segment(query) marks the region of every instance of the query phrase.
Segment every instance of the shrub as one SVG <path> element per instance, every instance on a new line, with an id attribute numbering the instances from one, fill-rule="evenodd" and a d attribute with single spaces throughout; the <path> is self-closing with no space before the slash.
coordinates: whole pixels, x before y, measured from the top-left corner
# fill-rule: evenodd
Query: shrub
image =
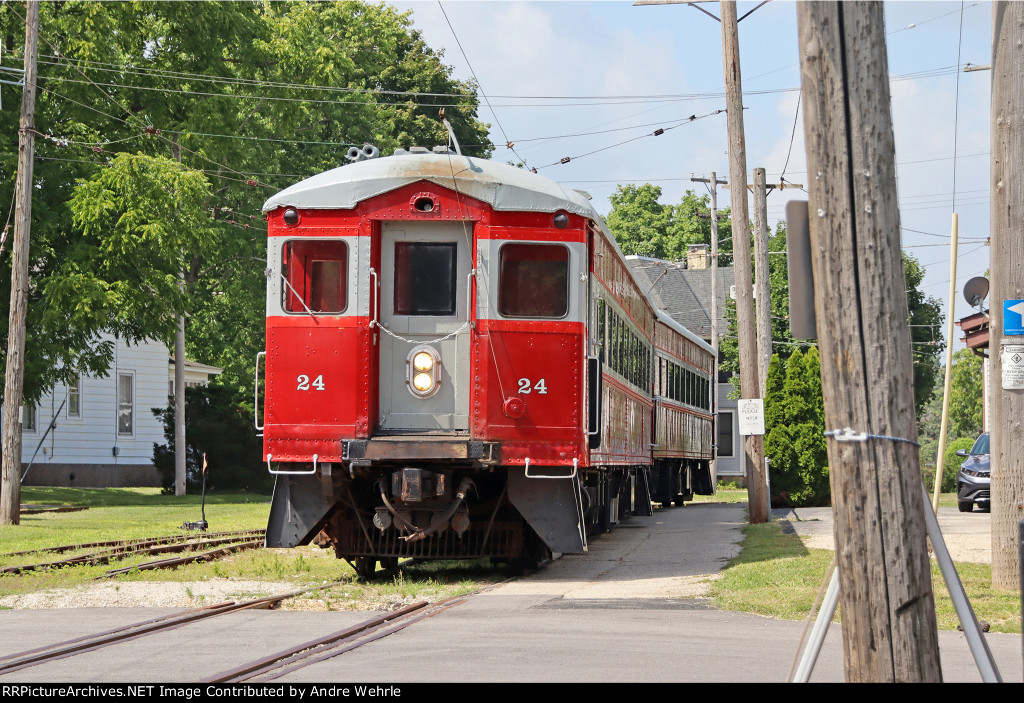
<path id="1" fill-rule="evenodd" d="M 256 435 L 252 416 L 246 408 L 236 402 L 228 389 L 218 386 L 186 387 L 186 487 L 189 492 L 199 492 L 202 482 L 202 461 L 205 453 L 208 465 L 207 476 L 207 490 L 246 490 L 264 494 L 272 492 L 273 481 L 261 459 L 261 441 Z M 173 493 L 175 466 L 174 433 L 174 407 L 152 409 L 154 414 L 163 420 L 166 445 L 154 444 L 153 460 L 160 474 L 165 493 Z"/>
<path id="2" fill-rule="evenodd" d="M 769 466 L 773 505 L 810 506 L 830 505 L 830 489 L 824 429 L 824 416 L 820 377 L 820 358 L 816 348 L 811 348 L 805 354 L 797 350 L 791 355 L 783 372 L 782 363 L 773 357 L 769 370 L 767 385 L 765 454 L 771 461 Z"/>
<path id="3" fill-rule="evenodd" d="M 963 449 L 970 449 L 976 439 L 963 437 L 953 440 L 947 443 L 944 460 L 941 491 L 947 493 L 956 491 L 956 481 L 959 468 L 963 462 L 963 458 L 956 456 L 956 451 Z M 930 493 L 933 489 L 935 473 L 935 456 L 926 463 L 922 461 L 922 469 L 925 483 Z"/>

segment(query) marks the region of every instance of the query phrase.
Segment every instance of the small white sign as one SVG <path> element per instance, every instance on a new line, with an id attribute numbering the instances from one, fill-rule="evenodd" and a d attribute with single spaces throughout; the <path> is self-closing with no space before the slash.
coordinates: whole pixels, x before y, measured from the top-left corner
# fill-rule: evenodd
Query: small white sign
<path id="1" fill-rule="evenodd" d="M 739 435 L 765 435 L 764 412 L 764 406 L 763 399 L 758 398 L 754 399 L 739 399 L 737 409 L 738 415 Z"/>
<path id="2" fill-rule="evenodd" d="M 1002 375 L 1002 388 L 1007 390 L 1024 389 L 1024 345 L 1009 345 L 1003 344 L 1001 353 Z"/>

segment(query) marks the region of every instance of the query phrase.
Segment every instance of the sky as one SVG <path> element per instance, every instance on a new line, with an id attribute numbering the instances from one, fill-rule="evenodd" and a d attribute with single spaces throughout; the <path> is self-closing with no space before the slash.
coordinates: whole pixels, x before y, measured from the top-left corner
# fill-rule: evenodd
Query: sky
<path id="1" fill-rule="evenodd" d="M 632 1 L 516 2 L 446 0 L 442 3 L 422 1 L 389 3 L 412 14 L 413 23 L 460 79 L 477 79 L 482 96 L 479 118 L 490 124 L 495 160 L 526 164 L 546 176 L 591 194 L 597 211 L 606 216 L 616 185 L 652 183 L 662 188 L 661 203 L 679 203 L 685 191 L 708 192 L 690 177 L 728 179 L 729 171 L 720 23 L 700 10 L 688 5 L 633 6 Z M 945 315 L 950 281 L 950 231 L 953 212 L 959 215 L 959 237 L 955 320 L 974 312 L 962 297 L 963 283 L 989 269 L 989 122 L 990 70 L 963 72 L 964 65 L 987 66 L 991 58 L 991 4 L 987 2 L 922 2 L 907 0 L 884 3 L 903 248 L 924 266 L 923 292 L 940 300 Z M 756 166 L 767 169 L 767 182 L 807 184 L 802 111 L 797 119 L 800 81 L 795 2 L 776 0 L 757 8 L 758 2 L 738 2 L 739 29 L 748 179 Z M 774 230 L 788 200 L 808 197 L 800 189 L 788 189 L 768 195 L 769 226 Z M 719 206 L 729 206 L 731 190 L 719 189 Z M 718 17 L 718 2 L 699 6 Z"/>

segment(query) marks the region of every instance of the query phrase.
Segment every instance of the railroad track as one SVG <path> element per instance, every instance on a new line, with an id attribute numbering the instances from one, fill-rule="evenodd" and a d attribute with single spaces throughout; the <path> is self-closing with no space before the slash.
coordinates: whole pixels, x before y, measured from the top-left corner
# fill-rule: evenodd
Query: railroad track
<path id="1" fill-rule="evenodd" d="M 177 535 L 159 537 L 69 545 L 3 554 L 0 558 L 15 557 L 37 553 L 63 553 L 99 547 L 104 548 L 99 551 L 73 556 L 65 559 L 29 564 L 0 567 L 0 574 L 18 574 L 32 571 L 86 565 L 107 564 L 112 561 L 140 554 L 156 555 L 174 553 L 206 551 L 175 558 L 166 558 L 109 571 L 96 578 L 104 578 L 135 570 L 171 568 L 187 563 L 213 560 L 244 549 L 259 548 L 263 542 L 263 530 L 212 533 L 201 536 Z M 208 551 L 209 546 L 218 548 Z"/>
<path id="2" fill-rule="evenodd" d="M 296 670 L 340 655 L 400 631 L 409 626 L 465 602 L 467 596 L 459 596 L 432 604 L 422 600 L 351 627 L 250 662 L 239 667 L 224 671 L 202 680 L 201 683 L 237 683 L 252 681 L 260 683 L 270 681 Z"/>
<path id="3" fill-rule="evenodd" d="M 30 667 L 59 660 L 139 638 L 151 634 L 181 627 L 199 621 L 242 610 L 259 609 L 269 609 L 283 600 L 317 590 L 323 590 L 347 582 L 336 582 L 329 584 L 238 603 L 230 601 L 156 618 L 26 651 L 0 657 L 0 674 L 6 674 Z"/>

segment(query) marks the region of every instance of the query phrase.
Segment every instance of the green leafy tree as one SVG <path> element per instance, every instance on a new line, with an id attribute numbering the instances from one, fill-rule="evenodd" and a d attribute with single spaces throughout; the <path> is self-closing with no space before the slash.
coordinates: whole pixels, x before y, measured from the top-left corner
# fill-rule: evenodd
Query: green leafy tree
<path id="1" fill-rule="evenodd" d="M 248 409 L 236 402 L 229 389 L 221 386 L 186 387 L 186 481 L 189 492 L 196 492 L 201 486 L 204 454 L 208 463 L 207 490 L 244 490 L 267 494 L 272 490 L 273 476 L 265 470 L 253 470 L 262 465 L 262 445 L 253 425 Z M 154 408 L 153 413 L 163 422 L 165 444 L 154 444 L 154 462 L 160 475 L 165 493 L 173 494 L 175 473 L 174 438 L 174 408 Z"/>
<path id="2" fill-rule="evenodd" d="M 784 254 L 769 255 L 769 280 L 772 340 L 773 344 L 772 353 L 779 356 L 784 363 L 798 346 L 789 331 L 789 320 L 788 262 Z M 721 369 L 733 375 L 733 385 L 739 390 L 738 343 L 736 333 L 736 312 L 735 301 L 729 299 L 726 310 L 726 319 L 729 325 L 729 334 L 723 337 L 720 344 L 722 354 Z M 768 238 L 768 252 L 785 252 L 787 245 L 787 232 L 785 222 L 778 221 L 775 233 Z"/>
<path id="3" fill-rule="evenodd" d="M 943 468 L 941 492 L 948 493 L 956 491 L 957 476 L 960 467 L 964 460 L 956 455 L 957 450 L 970 449 L 975 440 L 971 438 L 963 437 L 951 440 L 946 447 Z M 933 451 L 926 466 L 922 460 L 922 471 L 924 482 L 929 494 L 933 491 L 935 475 L 935 464 L 936 458 Z"/>
<path id="4" fill-rule="evenodd" d="M 786 505 L 828 505 L 830 501 L 830 490 L 824 429 L 824 416 L 820 378 L 820 360 L 817 349 L 812 347 L 805 353 L 796 348 L 785 363 L 785 372 L 783 380 L 783 364 L 779 356 L 773 355 L 768 374 L 768 391 L 766 395 L 766 424 L 765 451 L 770 461 L 770 472 L 773 502 Z"/>
<path id="5" fill-rule="evenodd" d="M 958 438 L 975 438 L 981 433 L 983 424 L 984 384 L 983 359 L 966 348 L 953 353 L 948 425 L 950 436 Z"/>
<path id="6" fill-rule="evenodd" d="M 939 359 L 945 348 L 941 332 L 944 318 L 940 304 L 934 297 L 926 296 L 921 290 L 924 271 L 917 259 L 911 255 L 904 253 L 903 260 L 906 285 L 909 320 L 913 349 L 914 394 L 916 415 L 920 418 L 938 383 L 939 373 Z"/>
<path id="7" fill-rule="evenodd" d="M 120 154 L 109 167 L 77 187 L 69 204 L 73 224 L 82 234 L 64 253 L 64 259 L 56 275 L 44 281 L 43 294 L 49 305 L 47 313 L 60 316 L 74 324 L 106 329 L 133 342 L 155 337 L 169 344 L 174 335 L 176 317 L 188 310 L 187 298 L 180 281 L 190 261 L 199 253 L 216 245 L 217 230 L 205 210 L 212 192 L 205 176 L 167 158 Z"/>
<path id="8" fill-rule="evenodd" d="M 26 396 L 31 401 L 52 385 L 79 372 L 99 375 L 108 367 L 112 348 L 99 342 L 98 332 L 110 329 L 130 336 L 151 320 L 107 319 L 115 296 L 130 296 L 127 286 L 169 293 L 162 305 L 178 310 L 189 307 L 186 351 L 191 358 L 225 368 L 219 380 L 251 407 L 252 359 L 263 346 L 266 232 L 259 211 L 267 196 L 303 178 L 343 164 L 348 147 L 372 141 L 385 153 L 397 146 L 444 144 L 448 137 L 436 114 L 441 102 L 466 153 L 486 157 L 491 151 L 486 125 L 478 120 L 476 86 L 453 78 L 440 53 L 429 48 L 412 25 L 411 15 L 384 5 L 344 2 L 91 3 L 61 2 L 41 6 L 40 92 L 35 115 L 38 133 L 32 232 L 32 281 L 28 322 Z M 168 261 L 169 267 L 132 270 L 132 261 L 108 261 L 102 271 L 91 271 L 85 263 L 94 259 L 70 208 L 77 189 L 88 189 L 104 171 L 115 166 L 121 152 L 180 162 L 187 173 L 205 173 L 211 190 L 194 213 L 179 212 L 181 221 L 198 222 L 200 212 L 215 229 L 202 248 L 188 250 L 188 261 Z M 0 201 L 10 202 L 17 148 L 17 110 L 0 111 L 0 153 L 10 166 L 0 176 Z M 20 5 L 0 5 L 0 27 L 8 61 L 18 61 L 24 36 Z M 173 291 L 171 271 L 185 265 L 186 295 Z M 63 320 L 64 307 L 72 297 L 80 306 Z M 9 286 L 9 267 L 0 267 L 0 286 Z M 128 248 L 108 252 L 115 258 L 129 255 Z M 139 274 L 153 274 L 156 279 L 142 281 Z"/>
<path id="9" fill-rule="evenodd" d="M 915 409 L 919 421 L 923 418 L 926 405 L 933 396 L 939 372 L 938 360 L 945 347 L 940 334 L 943 317 L 939 302 L 933 297 L 925 296 L 920 289 L 924 271 L 913 256 L 904 254 L 903 260 L 906 283 L 909 319 L 913 349 L 913 362 Z M 769 257 L 770 284 L 772 315 L 773 351 L 785 359 L 795 347 L 788 326 L 789 303 L 788 290 L 788 268 L 785 256 L 774 255 Z M 727 304 L 726 317 L 729 324 L 729 333 L 721 341 L 721 370 L 733 374 L 733 385 L 739 388 L 739 373 L 735 302 L 730 300 Z M 779 222 L 775 234 L 770 238 L 769 251 L 786 251 L 786 231 L 784 222 Z"/>
<path id="10" fill-rule="evenodd" d="M 651 184 L 635 185 L 618 185 L 610 199 L 613 208 L 605 220 L 624 253 L 673 261 L 685 261 L 688 245 L 711 242 L 710 196 L 697 196 L 693 191 L 686 191 L 680 203 L 668 206 L 659 202 L 663 189 Z M 722 244 L 722 252 L 727 255 L 731 250 L 729 214 L 727 209 L 719 212 L 719 239 Z M 720 258 L 720 266 L 728 265 L 728 255 Z"/>

